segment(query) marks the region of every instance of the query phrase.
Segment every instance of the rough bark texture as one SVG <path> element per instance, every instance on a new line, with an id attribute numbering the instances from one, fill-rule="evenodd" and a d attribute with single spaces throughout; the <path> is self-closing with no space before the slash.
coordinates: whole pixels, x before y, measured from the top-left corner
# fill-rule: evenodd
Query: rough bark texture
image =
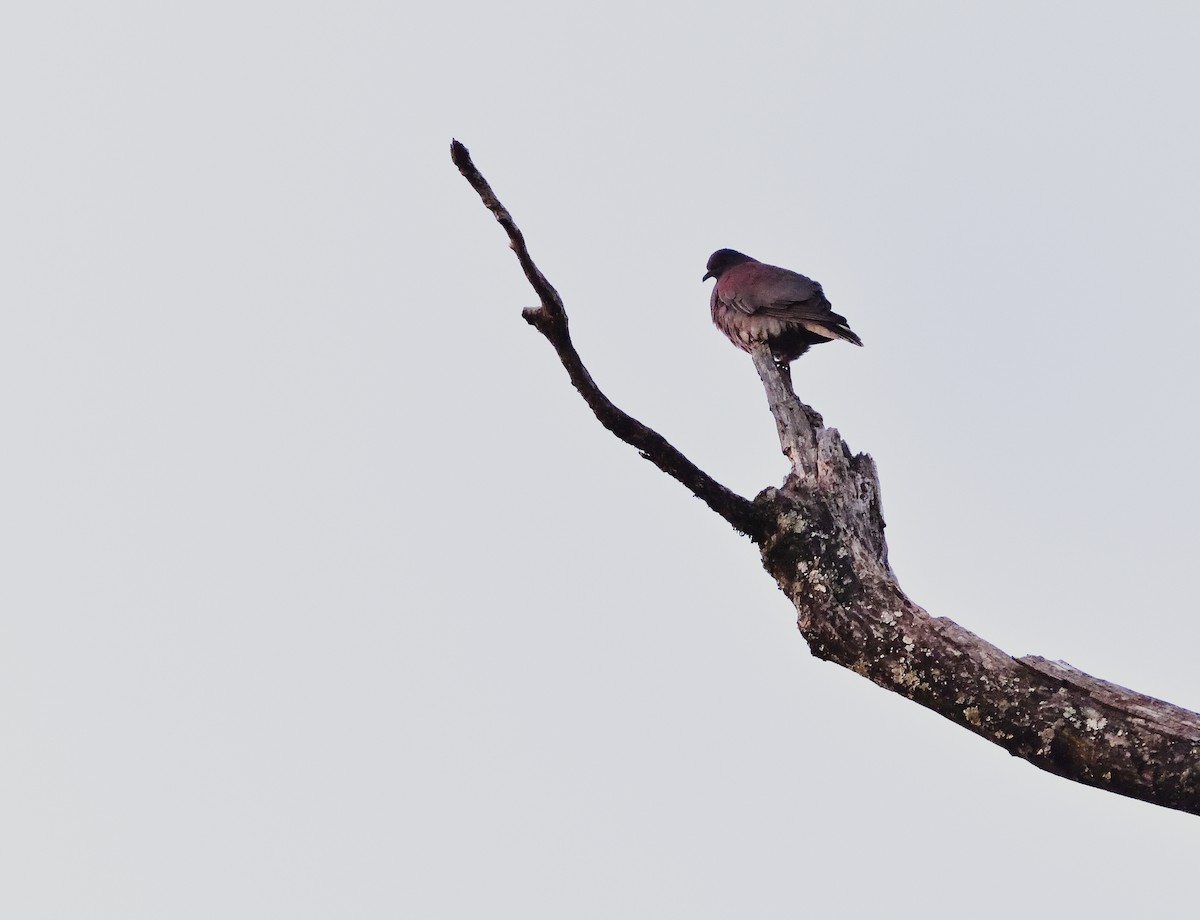
<path id="1" fill-rule="evenodd" d="M 765 341 L 752 342 L 750 353 L 767 395 L 768 407 L 775 420 L 782 451 L 792 465 L 791 475 L 801 477 L 814 473 L 814 469 L 809 466 L 816 455 L 816 444 L 814 426 L 805 412 L 805 408 L 795 397 L 791 387 L 790 366 L 777 364 L 770 347 Z"/>
<path id="2" fill-rule="evenodd" d="M 521 233 L 470 159 L 466 148 L 454 141 L 452 159 L 503 227 L 542 304 L 523 314 L 553 345 L 572 381 L 603 425 L 693 492 L 760 548 L 764 566 L 797 608 L 799 629 L 816 656 L 839 664 L 938 713 L 1034 765 L 1068 779 L 1174 809 L 1200 815 L 1200 715 L 1087 675 L 1067 664 L 1036 657 L 1015 658 L 945 618 L 931 616 L 903 594 L 888 563 L 877 471 L 869 455 L 851 453 L 835 429 L 825 428 L 821 416 L 795 399 L 786 370 L 782 374 L 764 347 L 751 352 L 764 383 L 783 449 L 794 467 L 781 488 L 766 489 L 751 502 L 716 482 L 655 432 L 617 408 L 598 390 L 572 345 L 561 299 L 531 260 Z"/>

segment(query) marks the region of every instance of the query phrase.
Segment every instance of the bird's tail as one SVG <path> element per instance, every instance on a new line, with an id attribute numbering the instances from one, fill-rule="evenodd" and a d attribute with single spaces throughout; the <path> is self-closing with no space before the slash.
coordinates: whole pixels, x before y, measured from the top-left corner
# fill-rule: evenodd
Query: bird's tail
<path id="1" fill-rule="evenodd" d="M 844 318 L 835 314 L 819 321 L 808 320 L 803 323 L 804 327 L 815 334 L 831 339 L 835 338 L 845 340 L 861 347 L 863 343 L 859 336 L 851 330 Z"/>

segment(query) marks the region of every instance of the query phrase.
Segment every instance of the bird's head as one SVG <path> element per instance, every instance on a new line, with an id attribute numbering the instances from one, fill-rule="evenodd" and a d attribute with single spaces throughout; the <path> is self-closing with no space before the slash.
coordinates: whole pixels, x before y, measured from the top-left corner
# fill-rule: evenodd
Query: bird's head
<path id="1" fill-rule="evenodd" d="M 719 249 L 709 257 L 707 264 L 707 270 L 701 281 L 711 278 L 719 278 L 725 271 L 734 266 L 742 263 L 755 261 L 754 259 L 740 252 L 730 249 Z"/>

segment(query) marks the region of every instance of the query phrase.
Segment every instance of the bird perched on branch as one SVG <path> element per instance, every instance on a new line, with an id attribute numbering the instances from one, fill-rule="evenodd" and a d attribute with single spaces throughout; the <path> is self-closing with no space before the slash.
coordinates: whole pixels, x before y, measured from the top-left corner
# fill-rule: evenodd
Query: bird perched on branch
<path id="1" fill-rule="evenodd" d="M 711 298 L 711 313 L 714 324 L 739 348 L 748 352 L 753 341 L 767 341 L 776 360 L 785 371 L 788 363 L 806 352 L 811 345 L 842 339 L 861 346 L 863 342 L 849 327 L 845 318 L 833 312 L 820 284 L 796 272 L 763 263 L 735 250 L 721 248 L 710 256 L 703 279 L 716 278 Z"/>

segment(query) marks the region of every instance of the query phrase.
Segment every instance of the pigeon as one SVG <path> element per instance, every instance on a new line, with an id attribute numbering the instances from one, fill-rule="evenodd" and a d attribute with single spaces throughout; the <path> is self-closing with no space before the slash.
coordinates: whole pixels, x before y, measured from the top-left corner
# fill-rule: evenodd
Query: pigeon
<path id="1" fill-rule="evenodd" d="M 721 248 L 710 256 L 703 279 L 716 278 L 711 298 L 711 313 L 714 324 L 739 348 L 748 352 L 753 341 L 767 341 L 776 360 L 784 368 L 814 345 L 840 338 L 861 346 L 863 341 L 849 327 L 845 318 L 833 312 L 820 284 L 801 274 L 776 266 L 765 264 L 734 250 Z"/>

